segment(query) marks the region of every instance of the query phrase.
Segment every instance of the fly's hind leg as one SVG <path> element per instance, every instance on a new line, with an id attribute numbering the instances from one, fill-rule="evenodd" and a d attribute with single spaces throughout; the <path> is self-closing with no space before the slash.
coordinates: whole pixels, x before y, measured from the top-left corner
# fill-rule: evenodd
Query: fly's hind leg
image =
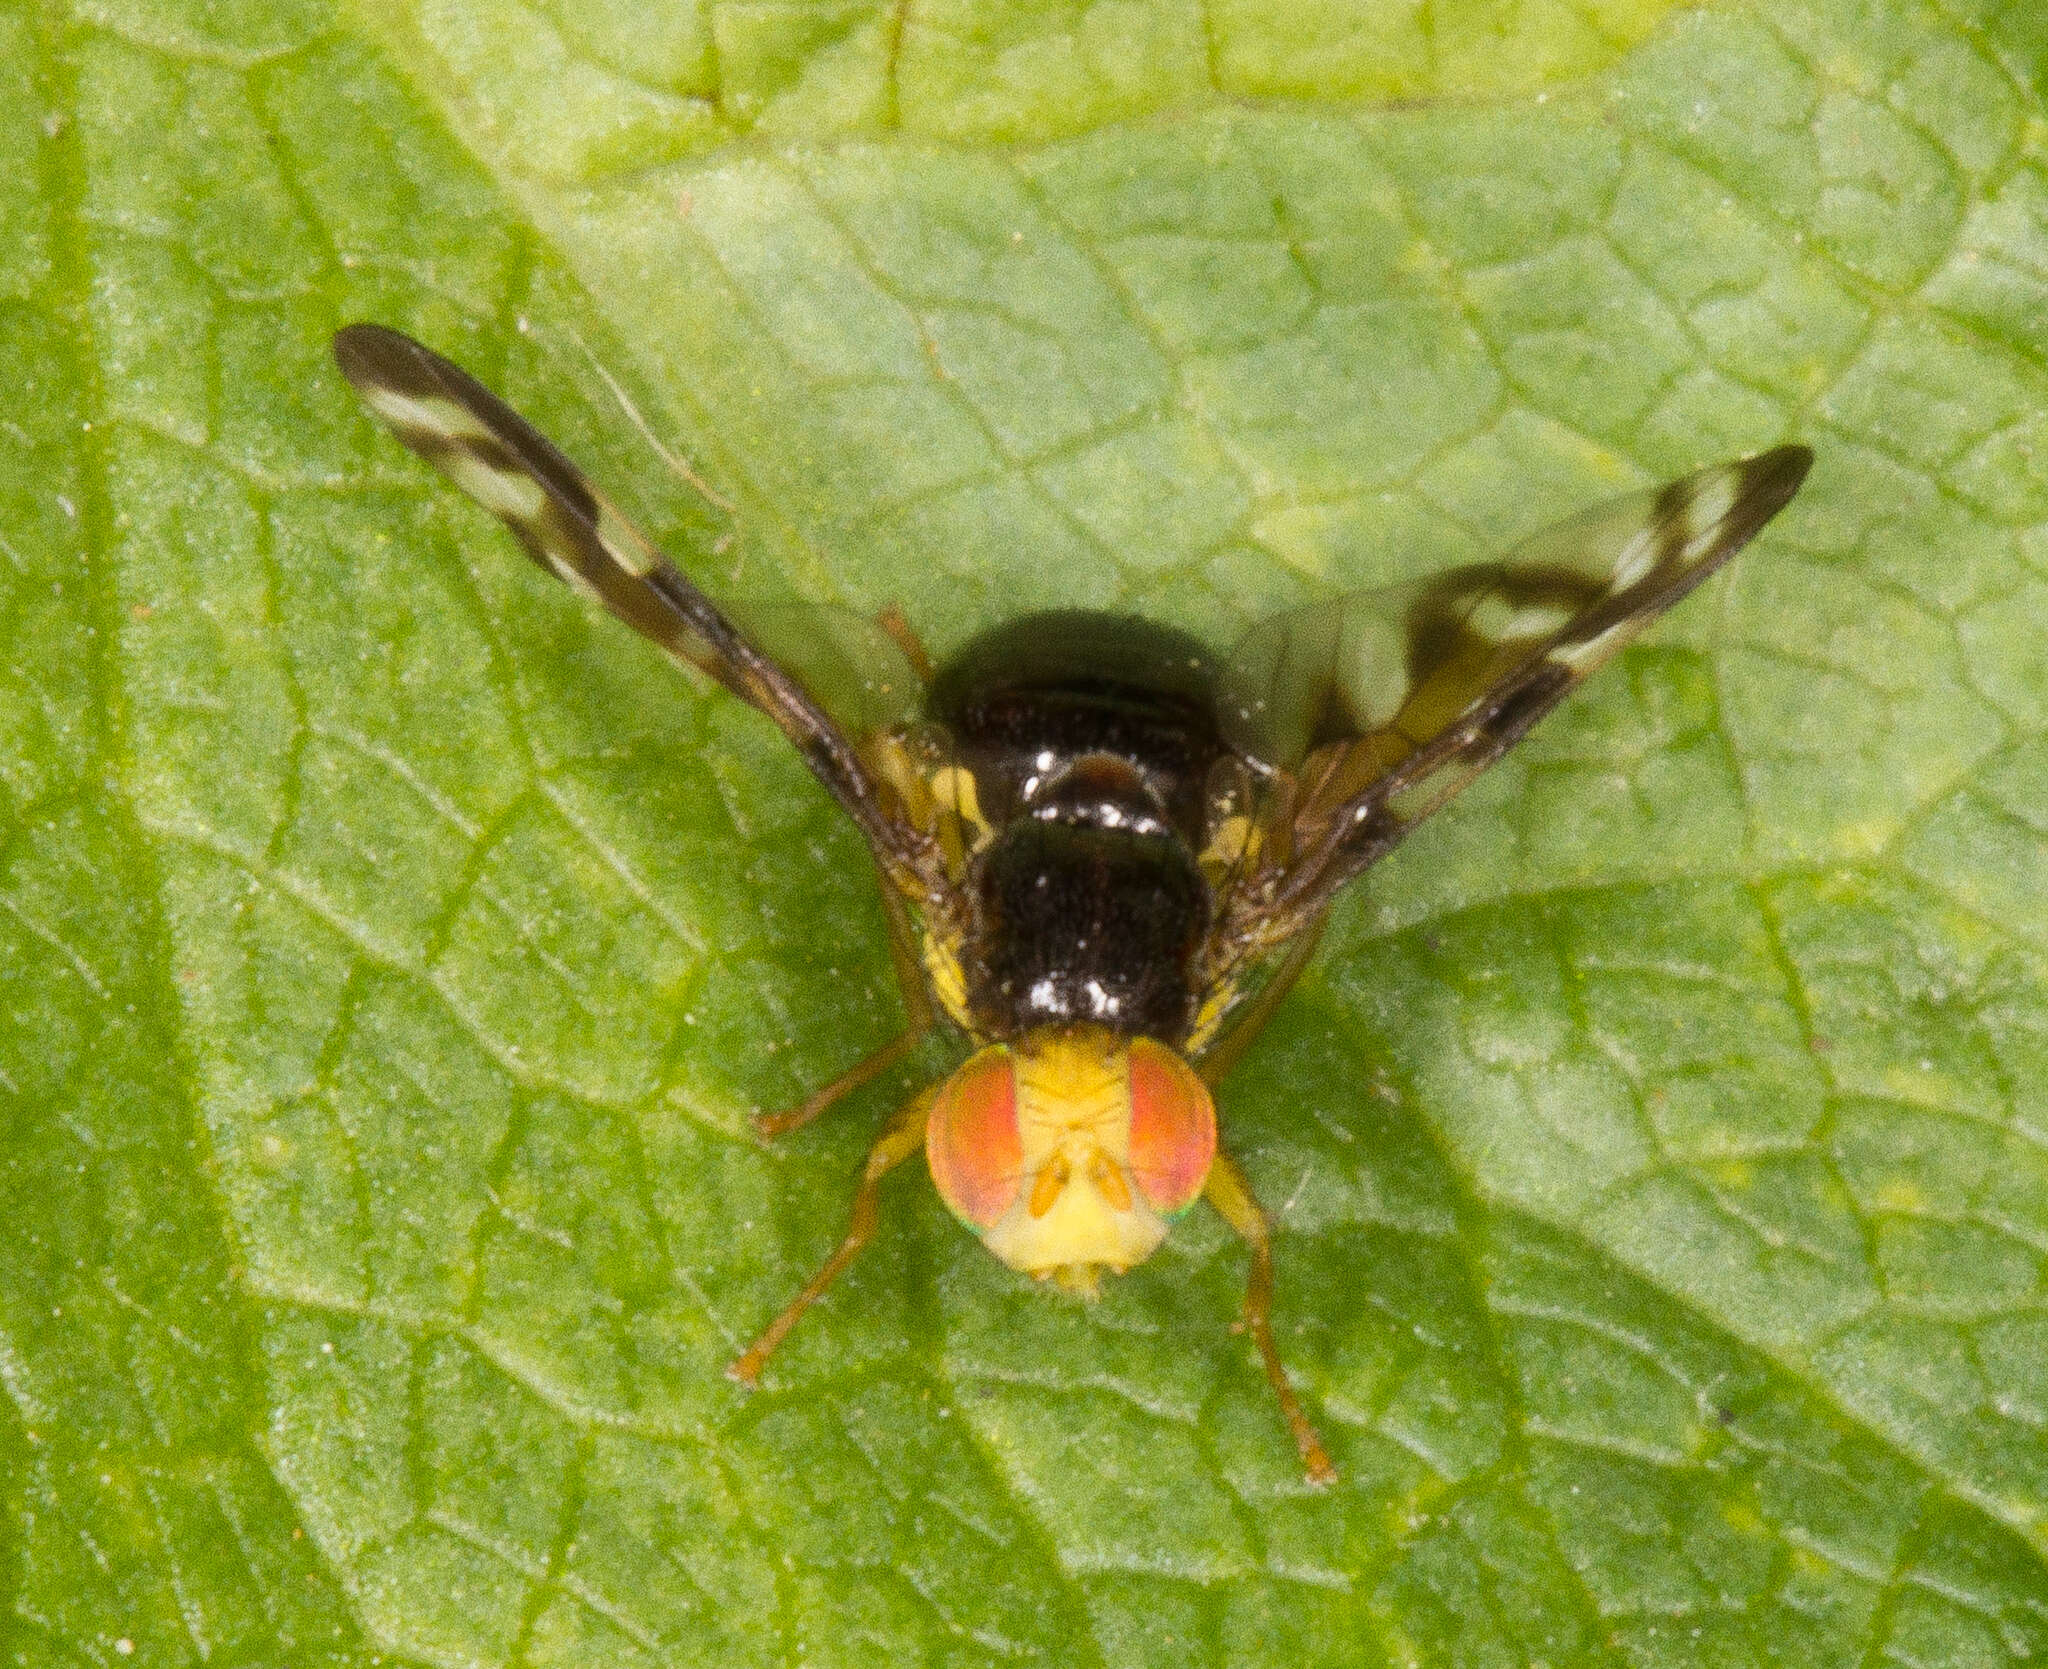
<path id="1" fill-rule="evenodd" d="M 797 1296 L 726 1370 L 729 1378 L 750 1387 L 757 1383 L 762 1366 L 809 1307 L 814 1304 L 868 1243 L 878 1227 L 880 1183 L 887 1173 L 923 1148 L 929 1110 L 940 1086 L 932 1085 L 901 1107 L 868 1155 L 854 1200 L 847 1231 L 839 1245 Z"/>
<path id="2" fill-rule="evenodd" d="M 1272 1334 L 1270 1322 L 1273 1284 L 1269 1221 L 1237 1163 L 1226 1153 L 1218 1153 L 1204 1190 L 1205 1196 L 1229 1225 L 1247 1241 L 1252 1257 L 1243 1316 L 1260 1354 L 1266 1375 L 1277 1397 L 1284 1418 L 1297 1445 L 1308 1482 L 1319 1487 L 1335 1482 L 1337 1475 L 1320 1438 L 1285 1375 Z"/>
<path id="3" fill-rule="evenodd" d="M 934 666 L 926 647 L 898 604 L 891 602 L 876 617 L 876 624 L 900 649 L 921 683 L 929 685 L 934 676 Z"/>
<path id="4" fill-rule="evenodd" d="M 880 877 L 892 961 L 903 998 L 907 1022 L 901 1034 L 794 1106 L 776 1113 L 755 1115 L 751 1122 L 759 1136 L 769 1140 L 806 1125 L 844 1097 L 900 1063 L 914 1051 L 936 1024 L 936 1015 L 915 946 L 913 931 L 902 898 L 886 874 Z"/>

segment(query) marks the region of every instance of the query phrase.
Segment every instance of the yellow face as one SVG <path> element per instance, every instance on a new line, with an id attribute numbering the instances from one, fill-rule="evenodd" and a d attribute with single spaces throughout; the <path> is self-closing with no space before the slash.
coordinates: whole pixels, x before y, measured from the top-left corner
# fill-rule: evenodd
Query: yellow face
<path id="1" fill-rule="evenodd" d="M 1121 1272 L 1148 1257 L 1165 1237 L 1170 1220 L 1199 1197 L 1215 1155 L 1214 1110 L 1207 1088 L 1180 1054 L 1158 1041 L 1083 1026 L 1034 1030 L 1010 1044 L 991 1045 L 974 1055 L 943 1085 L 927 1119 L 926 1150 L 935 1184 L 951 1209 L 1010 1267 L 1091 1294 L 1102 1271 Z"/>

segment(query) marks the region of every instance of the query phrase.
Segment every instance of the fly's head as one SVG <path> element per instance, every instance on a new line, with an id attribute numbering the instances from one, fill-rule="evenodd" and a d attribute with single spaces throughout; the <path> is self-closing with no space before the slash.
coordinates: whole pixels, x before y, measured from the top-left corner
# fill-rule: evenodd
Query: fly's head
<path id="1" fill-rule="evenodd" d="M 950 1209 L 1009 1267 L 1092 1296 L 1103 1271 L 1120 1273 L 1152 1254 L 1173 1220 L 1200 1196 L 1217 1151 L 1214 1109 L 1208 1089 L 1182 1055 L 1164 1044 L 1091 1026 L 1043 1027 L 978 1051 L 944 1083 L 928 1115 L 926 1149 L 933 1180 Z"/>

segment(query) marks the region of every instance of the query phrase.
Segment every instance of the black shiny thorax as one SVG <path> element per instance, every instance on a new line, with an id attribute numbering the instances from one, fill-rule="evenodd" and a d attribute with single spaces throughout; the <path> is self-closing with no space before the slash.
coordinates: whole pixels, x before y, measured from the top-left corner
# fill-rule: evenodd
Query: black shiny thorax
<path id="1" fill-rule="evenodd" d="M 963 961 L 968 1003 L 979 1031 L 1006 1037 L 1038 1025 L 1091 1021 L 1117 1030 L 1179 1043 L 1192 1025 L 1196 1003 L 1193 957 L 1210 920 L 1210 893 L 1198 864 L 1210 769 L 1224 751 L 1217 724 L 1214 666 L 1205 648 L 1180 632 L 1141 620 L 1085 610 L 1025 615 L 975 639 L 935 677 L 927 696 L 927 716 L 952 735 L 993 835 L 973 861 L 969 888 L 977 918 Z"/>

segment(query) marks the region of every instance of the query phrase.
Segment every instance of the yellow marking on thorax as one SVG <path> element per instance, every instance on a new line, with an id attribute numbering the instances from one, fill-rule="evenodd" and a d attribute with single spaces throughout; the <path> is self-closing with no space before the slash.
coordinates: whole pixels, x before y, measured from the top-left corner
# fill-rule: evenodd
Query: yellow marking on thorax
<path id="1" fill-rule="evenodd" d="M 1239 981 L 1227 977 L 1211 988 L 1205 996 L 1199 1008 L 1190 1034 L 1181 1051 L 1191 1057 L 1198 1056 L 1213 1043 L 1225 1017 L 1238 1000 L 1240 993 Z"/>
<path id="2" fill-rule="evenodd" d="M 972 1035 L 973 1029 L 968 1008 L 965 977 L 956 947 L 945 943 L 928 924 L 920 932 L 922 958 L 933 992 L 950 1020 Z"/>
<path id="3" fill-rule="evenodd" d="M 938 840 L 950 873 L 957 880 L 963 876 L 969 859 L 993 841 L 996 832 L 979 806 L 978 784 L 972 772 L 961 766 L 936 762 L 937 748 L 919 745 L 929 740 L 914 732 L 891 732 L 871 740 L 866 751 L 871 762 L 896 795 L 912 825 Z"/>
<path id="4" fill-rule="evenodd" d="M 876 738 L 868 748 L 868 756 L 879 774 L 897 796 L 911 825 L 926 834 L 932 832 L 935 812 L 927 778 L 901 735 L 891 732 Z"/>
<path id="5" fill-rule="evenodd" d="M 1216 884 L 1246 856 L 1252 843 L 1253 825 L 1250 818 L 1241 814 L 1235 814 L 1221 819 L 1209 841 L 1199 856 L 1198 863 L 1212 885 Z"/>
<path id="6" fill-rule="evenodd" d="M 929 775 L 931 799 L 942 812 L 938 834 L 954 874 L 964 874 L 968 858 L 984 849 L 994 838 L 994 829 L 979 809 L 977 782 L 971 772 L 958 766 L 941 766 Z"/>
<path id="7" fill-rule="evenodd" d="M 944 766 L 934 771 L 930 776 L 931 790 L 935 801 L 953 812 L 976 831 L 977 843 L 992 836 L 993 831 L 979 808 L 976 780 L 970 771 L 958 766 Z"/>

